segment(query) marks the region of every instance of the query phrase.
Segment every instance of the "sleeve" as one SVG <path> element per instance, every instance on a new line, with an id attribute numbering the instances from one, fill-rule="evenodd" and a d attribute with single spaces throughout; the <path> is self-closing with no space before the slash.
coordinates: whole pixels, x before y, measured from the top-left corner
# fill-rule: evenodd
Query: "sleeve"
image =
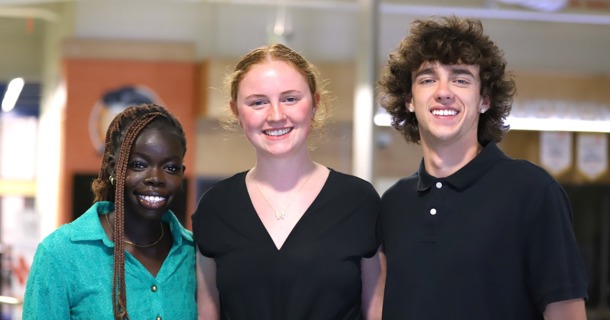
<path id="1" fill-rule="evenodd" d="M 367 214 L 367 229 L 372 230 L 371 245 L 372 243 L 371 249 L 365 257 L 368 258 L 373 257 L 377 252 L 381 243 L 381 238 L 379 224 L 380 202 L 380 198 L 378 194 L 375 189 L 371 185 L 371 189 L 367 196 L 362 208 Z"/>
<path id="2" fill-rule="evenodd" d="M 220 228 L 221 222 L 216 214 L 217 210 L 216 205 L 223 203 L 223 199 L 215 197 L 215 187 L 212 187 L 205 192 L 200 198 L 195 212 L 192 216 L 193 237 L 198 251 L 203 255 L 209 258 L 214 258 L 216 251 L 215 249 L 218 236 L 222 236 Z"/>
<path id="3" fill-rule="evenodd" d="M 23 320 L 35 320 L 42 319 L 49 320 L 58 319 L 70 319 L 70 305 L 67 287 L 63 276 L 65 272 L 57 262 L 54 255 L 46 248 L 44 242 L 38 246 L 27 281 L 23 309 Z"/>
<path id="4" fill-rule="evenodd" d="M 363 258 L 371 258 L 377 253 L 380 244 L 377 232 L 377 226 L 380 208 L 380 198 L 377 192 L 369 182 L 353 177 L 346 179 L 342 179 L 336 187 L 339 192 L 332 197 L 339 199 L 334 210 L 343 210 L 347 214 L 352 216 L 354 223 L 350 225 L 354 234 L 357 235 L 357 239 L 352 240 L 354 245 L 358 244 L 362 249 Z"/>
<path id="5" fill-rule="evenodd" d="M 532 293 L 539 311 L 543 312 L 549 303 L 566 300 L 580 298 L 588 299 L 585 265 L 575 238 L 572 225 L 572 214 L 570 202 L 565 192 L 557 182 L 553 181 L 545 187 L 537 202 L 533 207 L 534 213 L 532 219 L 526 244 L 528 246 L 529 276 Z"/>

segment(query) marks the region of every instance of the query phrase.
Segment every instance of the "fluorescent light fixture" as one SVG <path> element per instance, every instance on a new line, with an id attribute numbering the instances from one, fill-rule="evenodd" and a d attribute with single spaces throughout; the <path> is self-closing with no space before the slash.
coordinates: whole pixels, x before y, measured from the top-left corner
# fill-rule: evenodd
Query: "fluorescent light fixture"
<path id="1" fill-rule="evenodd" d="M 375 125 L 380 126 L 391 126 L 391 117 L 387 112 L 383 111 L 378 111 L 374 116 L 373 121 Z"/>
<path id="2" fill-rule="evenodd" d="M 16 103 L 23 88 L 24 82 L 23 78 L 13 78 L 9 83 L 2 102 L 1 107 L 3 112 L 10 112 L 14 108 Z"/>
<path id="3" fill-rule="evenodd" d="M 568 0 L 497 0 L 495 1 L 507 4 L 517 5 L 537 10 L 549 12 L 553 12 L 561 10 L 565 8 L 568 4 Z"/>
<path id="4" fill-rule="evenodd" d="M 505 122 L 510 125 L 510 130 L 521 130 L 544 131 L 557 131 L 580 132 L 610 133 L 610 120 L 593 120 L 571 119 L 549 118 L 544 119 L 538 118 L 513 117 L 509 116 Z"/>
<path id="5" fill-rule="evenodd" d="M 510 130 L 550 131 L 584 132 L 610 133 L 610 120 L 593 120 L 571 119 L 549 118 L 517 117 L 509 116 L 506 120 L 506 124 L 510 125 Z M 374 124 L 378 126 L 391 126 L 391 117 L 386 111 L 378 111 L 374 117 Z"/>
<path id="6" fill-rule="evenodd" d="M 0 304 L 18 305 L 22 304 L 21 300 L 18 299 L 13 297 L 5 296 L 0 296 Z"/>

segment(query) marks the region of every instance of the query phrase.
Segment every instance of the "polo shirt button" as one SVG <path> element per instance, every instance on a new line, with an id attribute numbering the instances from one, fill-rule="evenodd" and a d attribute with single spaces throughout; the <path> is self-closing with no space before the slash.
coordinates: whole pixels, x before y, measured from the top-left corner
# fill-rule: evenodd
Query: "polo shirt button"
<path id="1" fill-rule="evenodd" d="M 430 210 L 430 214 L 432 215 L 436 215 L 437 211 L 435 208 L 433 208 Z"/>
<path id="2" fill-rule="evenodd" d="M 156 285 L 152 285 L 151 287 L 151 291 L 154 292 L 158 291 L 157 290 L 157 286 Z"/>
<path id="3" fill-rule="evenodd" d="M 161 316 L 157 316 L 156 319 L 157 320 L 162 320 L 162 317 Z"/>
<path id="4" fill-rule="evenodd" d="M 436 186 L 439 190 L 441 188 L 443 184 L 441 182 L 437 182 L 436 185 Z"/>

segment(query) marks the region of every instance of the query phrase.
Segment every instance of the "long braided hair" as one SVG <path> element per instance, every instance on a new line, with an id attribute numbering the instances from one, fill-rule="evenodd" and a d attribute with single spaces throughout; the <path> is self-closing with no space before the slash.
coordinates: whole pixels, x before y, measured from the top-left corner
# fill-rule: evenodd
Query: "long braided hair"
<path id="1" fill-rule="evenodd" d="M 98 177 L 92 183 L 91 188 L 95 196 L 94 202 L 101 201 L 110 201 L 115 203 L 115 215 L 113 231 L 114 249 L 113 283 L 112 296 L 114 319 L 119 320 L 128 319 L 125 274 L 124 229 L 124 190 L 127 167 L 132 146 L 142 130 L 153 121 L 163 121 L 175 129 L 184 150 L 183 157 L 186 152 L 186 138 L 182 126 L 175 116 L 163 107 L 155 104 L 144 104 L 136 106 L 130 106 L 116 116 L 110 124 L 106 134 L 103 158 Z M 115 177 L 111 177 L 108 167 L 109 159 L 113 157 L 116 159 L 115 172 Z"/>

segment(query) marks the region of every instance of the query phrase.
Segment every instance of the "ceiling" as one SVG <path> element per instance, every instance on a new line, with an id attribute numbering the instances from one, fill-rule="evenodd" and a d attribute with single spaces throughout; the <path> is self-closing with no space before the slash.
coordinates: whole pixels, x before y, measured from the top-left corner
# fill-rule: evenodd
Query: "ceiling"
<path id="1" fill-rule="evenodd" d="M 252 48 L 266 42 L 273 33 L 273 24 L 284 28 L 283 40 L 312 60 L 340 60 L 355 61 L 360 39 L 363 0 L 74 0 L 70 1 L 48 0 L 0 0 L 0 40 L 3 44 L 0 54 L 0 83 L 18 75 L 35 82 L 43 78 L 45 41 L 48 27 L 72 20 L 73 36 L 86 37 L 174 40 L 195 42 L 198 58 L 217 57 L 239 57 Z M 610 76 L 610 0 L 378 0 L 377 54 L 380 65 L 405 34 L 412 19 L 454 14 L 482 19 L 486 31 L 504 50 L 511 69 L 555 73 L 571 73 Z"/>

